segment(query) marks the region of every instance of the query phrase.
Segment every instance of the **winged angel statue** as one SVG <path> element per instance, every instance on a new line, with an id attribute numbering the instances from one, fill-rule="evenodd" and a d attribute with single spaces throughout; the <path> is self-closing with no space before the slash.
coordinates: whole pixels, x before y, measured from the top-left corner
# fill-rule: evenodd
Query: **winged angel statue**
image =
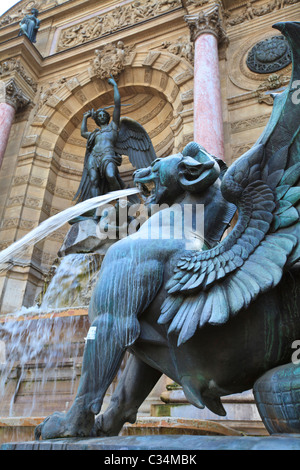
<path id="1" fill-rule="evenodd" d="M 291 363 L 291 345 L 300 335 L 300 230 L 299 215 L 300 187 L 300 105 L 299 101 L 300 57 L 300 23 L 288 22 L 274 25 L 288 38 L 293 54 L 293 72 L 289 88 L 275 97 L 273 113 L 265 130 L 255 145 L 228 169 L 217 159 L 208 154 L 199 144 L 189 143 L 182 153 L 155 160 L 150 167 L 135 171 L 134 180 L 142 188 L 154 182 L 154 189 L 148 195 L 148 205 L 167 203 L 168 207 L 153 215 L 137 232 L 115 243 L 108 251 L 103 262 L 89 308 L 90 328 L 86 342 L 80 384 L 73 404 L 67 413 L 54 413 L 37 428 L 35 436 L 44 438 L 85 435 L 105 436 L 118 434 L 126 421 L 134 422 L 138 409 L 163 373 L 181 385 L 188 401 L 200 408 L 205 406 L 218 415 L 226 414 L 219 397 L 251 389 L 265 372 L 279 365 Z M 180 209 L 204 204 L 204 234 L 195 232 L 193 237 L 175 235 L 182 232 Z M 103 398 L 119 367 L 127 349 L 131 353 L 107 410 L 99 415 Z M 174 215 L 173 236 L 160 238 L 161 222 L 173 209 Z M 238 222 L 227 236 L 222 237 L 237 208 Z M 186 218 L 184 229 L 192 229 L 192 217 L 189 226 Z M 150 225 L 157 237 L 148 237 Z"/>
<path id="2" fill-rule="evenodd" d="M 107 193 L 108 192 L 123 189 L 125 185 L 119 174 L 118 169 L 122 162 L 122 154 L 128 155 L 131 163 L 136 169 L 150 165 L 156 156 L 152 143 L 145 129 L 136 121 L 127 117 L 120 118 L 121 100 L 117 84 L 112 77 L 108 81 L 114 88 L 114 108 L 112 120 L 110 123 L 110 114 L 105 110 L 110 107 L 101 108 L 96 111 L 92 110 L 84 113 L 81 129 L 81 136 L 87 139 L 87 144 L 82 177 L 78 190 L 74 198 L 78 202 Z M 87 120 L 89 117 L 93 118 L 99 127 L 92 132 L 88 132 L 87 127 Z"/>

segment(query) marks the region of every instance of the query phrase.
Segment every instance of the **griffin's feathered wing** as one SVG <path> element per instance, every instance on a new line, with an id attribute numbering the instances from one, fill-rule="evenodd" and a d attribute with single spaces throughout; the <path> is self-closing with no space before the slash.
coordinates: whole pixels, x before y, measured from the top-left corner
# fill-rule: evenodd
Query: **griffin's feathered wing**
<path id="1" fill-rule="evenodd" d="M 182 344 L 192 337 L 196 329 L 206 324 L 222 324 L 248 306 L 258 295 L 273 288 L 280 282 L 283 272 L 300 258 L 300 234 L 299 211 L 300 189 L 298 185 L 300 176 L 300 105 L 296 98 L 294 85 L 300 78 L 300 23 L 287 22 L 274 25 L 288 38 L 293 54 L 293 72 L 289 88 L 275 98 L 273 113 L 264 132 L 256 144 L 230 167 L 224 176 L 221 189 L 224 197 L 237 206 L 239 215 L 237 224 L 229 235 L 215 247 L 209 250 L 200 252 L 186 252 L 179 262 L 174 275 L 167 284 L 168 295 L 162 307 L 159 323 L 170 325 L 168 331 L 178 334 L 178 345 Z"/>

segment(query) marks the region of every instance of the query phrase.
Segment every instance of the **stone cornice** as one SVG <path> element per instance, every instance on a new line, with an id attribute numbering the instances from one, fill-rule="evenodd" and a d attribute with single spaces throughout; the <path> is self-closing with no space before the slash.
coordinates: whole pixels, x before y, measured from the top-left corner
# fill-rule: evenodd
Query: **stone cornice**
<path id="1" fill-rule="evenodd" d="M 202 11 L 196 14 L 189 15 L 185 15 L 184 19 L 187 23 L 190 29 L 191 39 L 194 43 L 200 35 L 205 34 L 210 34 L 214 35 L 217 39 L 219 43 L 227 41 L 227 37 L 222 25 L 222 20 L 220 12 L 220 8 L 217 3 L 212 9 L 206 12 Z"/>
<path id="2" fill-rule="evenodd" d="M 42 69 L 43 57 L 25 35 L 1 42 L 0 45 L 0 79 L 7 81 L 8 77 L 17 79 L 15 81 L 21 81 L 24 86 L 21 86 L 32 99 L 37 89 L 37 83 Z"/>

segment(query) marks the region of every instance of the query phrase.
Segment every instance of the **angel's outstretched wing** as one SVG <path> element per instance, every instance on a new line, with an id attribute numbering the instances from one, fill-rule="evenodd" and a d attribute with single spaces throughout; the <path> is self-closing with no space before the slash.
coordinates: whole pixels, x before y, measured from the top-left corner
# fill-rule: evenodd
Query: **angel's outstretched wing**
<path id="1" fill-rule="evenodd" d="M 236 161 L 224 175 L 221 187 L 224 198 L 237 206 L 239 214 L 238 221 L 232 232 L 221 243 L 209 250 L 200 252 L 188 251 L 179 262 L 174 275 L 167 284 L 168 295 L 163 305 L 159 322 L 165 324 L 170 323 L 168 332 L 174 332 L 179 335 L 178 344 L 183 343 L 193 336 L 196 329 L 206 324 L 223 324 L 242 309 L 247 308 L 258 295 L 273 288 L 280 282 L 283 272 L 300 258 L 300 189 L 298 185 L 300 176 L 300 106 L 294 88 L 295 84 L 300 77 L 300 23 L 280 23 L 275 25 L 289 40 L 293 54 L 293 74 L 289 88 L 275 98 L 273 113 L 263 134 L 254 147 Z"/>
<path id="2" fill-rule="evenodd" d="M 126 117 L 122 117 L 120 121 L 119 133 L 118 134 L 118 139 L 115 145 L 115 150 L 118 154 L 128 155 L 130 161 L 136 169 L 147 167 L 157 158 L 150 137 L 142 125 L 130 118 Z"/>

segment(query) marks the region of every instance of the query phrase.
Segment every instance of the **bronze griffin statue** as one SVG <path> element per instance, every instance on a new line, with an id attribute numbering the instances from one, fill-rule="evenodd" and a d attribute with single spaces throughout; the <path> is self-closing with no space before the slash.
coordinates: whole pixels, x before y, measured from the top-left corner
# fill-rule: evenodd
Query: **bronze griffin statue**
<path id="1" fill-rule="evenodd" d="M 147 204 L 169 204 L 144 223 L 138 232 L 115 243 L 106 254 L 89 307 L 90 328 L 86 342 L 80 384 L 73 404 L 67 413 L 54 413 L 36 428 L 36 437 L 45 439 L 72 436 L 104 436 L 117 435 L 125 422 L 134 422 L 139 408 L 163 373 L 180 384 L 189 402 L 200 408 L 205 406 L 218 415 L 225 415 L 220 397 L 250 389 L 263 374 L 273 368 L 291 361 L 291 344 L 300 337 L 300 273 L 298 261 L 300 256 L 299 190 L 300 166 L 300 106 L 296 86 L 300 77 L 300 23 L 287 22 L 274 25 L 288 38 L 293 54 L 293 73 L 289 88 L 275 98 L 273 113 L 265 130 L 256 144 L 227 170 L 223 163 L 212 157 L 199 145 L 191 143 L 179 154 L 155 160 L 149 168 L 137 170 L 133 179 L 144 189 L 151 182 L 155 187 L 147 200 Z M 194 230 L 191 237 L 194 216 L 190 218 L 190 226 L 173 225 L 170 237 L 160 237 L 163 222 L 173 210 L 175 220 L 180 221 L 185 207 L 197 208 L 204 204 L 204 234 Z M 108 408 L 100 415 L 103 397 L 117 372 L 127 349 L 131 354 Z M 238 212 L 237 223 L 229 234 L 221 239 L 237 208 Z"/>

